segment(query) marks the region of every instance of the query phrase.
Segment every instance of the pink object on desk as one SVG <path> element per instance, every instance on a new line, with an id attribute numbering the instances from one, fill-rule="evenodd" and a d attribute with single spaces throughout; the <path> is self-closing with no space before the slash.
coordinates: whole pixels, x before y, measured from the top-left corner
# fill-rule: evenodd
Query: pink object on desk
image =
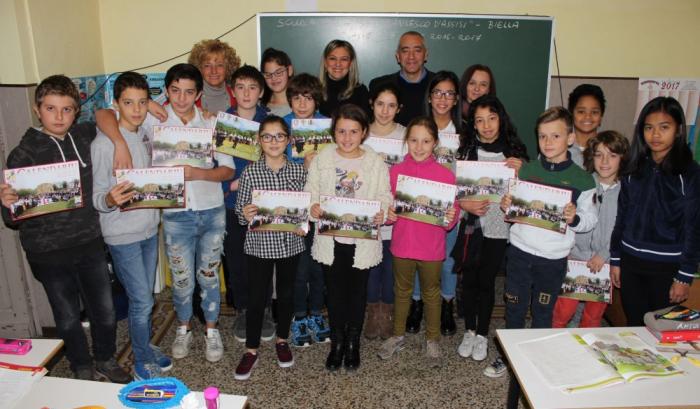
<path id="1" fill-rule="evenodd" d="M 32 347 L 31 340 L 25 339 L 12 339 L 0 338 L 0 354 L 24 355 L 28 353 Z"/>
<path id="2" fill-rule="evenodd" d="M 218 409 L 218 400 L 220 393 L 217 387 L 210 386 L 204 389 L 203 393 L 206 406 L 206 409 Z"/>

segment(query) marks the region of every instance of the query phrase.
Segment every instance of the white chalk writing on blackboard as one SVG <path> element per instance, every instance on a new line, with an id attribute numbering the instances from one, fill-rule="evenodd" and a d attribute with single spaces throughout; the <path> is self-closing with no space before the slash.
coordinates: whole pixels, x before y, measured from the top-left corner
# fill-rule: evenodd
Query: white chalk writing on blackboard
<path id="1" fill-rule="evenodd" d="M 488 20 L 488 29 L 519 29 L 519 20 Z"/>
<path id="2" fill-rule="evenodd" d="M 435 19 L 433 22 L 433 28 L 446 28 L 450 29 L 455 28 L 463 29 L 468 28 L 479 27 L 479 23 L 472 20 L 467 20 L 441 19 Z"/>
<path id="3" fill-rule="evenodd" d="M 317 23 L 313 19 L 295 18 L 279 18 L 276 24 L 276 28 L 291 27 L 302 27 L 315 25 Z"/>

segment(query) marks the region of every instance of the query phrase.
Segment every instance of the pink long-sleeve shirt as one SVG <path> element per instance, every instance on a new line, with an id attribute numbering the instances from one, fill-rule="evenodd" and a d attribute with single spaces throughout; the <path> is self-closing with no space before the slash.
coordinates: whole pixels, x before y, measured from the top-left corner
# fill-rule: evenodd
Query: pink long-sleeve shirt
<path id="1" fill-rule="evenodd" d="M 453 205 L 456 210 L 456 214 L 449 226 L 442 227 L 403 218 L 398 218 L 394 224 L 390 252 L 397 257 L 425 261 L 439 261 L 445 259 L 446 247 L 446 233 L 453 228 L 459 219 L 460 210 L 456 200 Z M 390 182 L 392 194 L 396 192 L 397 179 L 400 174 L 454 185 L 456 181 L 455 175 L 445 167 L 437 162 L 433 156 L 421 162 L 416 162 L 409 153 L 403 161 L 390 169 Z"/>

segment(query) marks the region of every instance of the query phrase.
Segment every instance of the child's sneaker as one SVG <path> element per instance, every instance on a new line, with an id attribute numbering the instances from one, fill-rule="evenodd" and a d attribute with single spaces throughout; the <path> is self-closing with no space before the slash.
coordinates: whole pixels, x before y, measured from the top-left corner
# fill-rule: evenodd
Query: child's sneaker
<path id="1" fill-rule="evenodd" d="M 95 372 L 102 377 L 107 378 L 110 382 L 117 383 L 121 383 L 125 384 L 131 382 L 132 380 L 131 376 L 118 364 L 114 358 L 110 358 L 109 360 L 105 361 L 95 361 Z"/>
<path id="2" fill-rule="evenodd" d="M 213 328 L 208 328 L 205 338 L 206 347 L 205 354 L 207 361 L 212 362 L 216 362 L 222 359 L 224 350 L 223 345 L 220 334 L 218 330 Z"/>
<path id="3" fill-rule="evenodd" d="M 501 357 L 498 357 L 488 366 L 483 370 L 483 374 L 488 377 L 495 378 L 501 377 L 505 374 L 507 370 L 507 366 L 503 361 Z"/>
<path id="4" fill-rule="evenodd" d="M 150 347 L 153 352 L 154 356 L 155 363 L 159 366 L 161 372 L 166 372 L 170 370 L 173 366 L 171 358 L 162 353 L 160 348 L 150 343 Z"/>
<path id="5" fill-rule="evenodd" d="M 258 355 L 246 352 L 241 359 L 241 360 L 236 368 L 234 376 L 235 380 L 245 380 L 249 379 L 253 369 L 254 369 L 257 364 L 258 360 Z"/>
<path id="6" fill-rule="evenodd" d="M 312 315 L 307 317 L 307 326 L 312 336 L 313 342 L 318 343 L 323 343 L 330 342 L 330 329 L 328 324 L 325 319 L 322 315 Z"/>
<path id="7" fill-rule="evenodd" d="M 133 370 L 133 374 L 134 380 L 140 381 L 149 379 L 158 378 L 162 376 L 162 371 L 157 363 L 149 363 L 135 362 Z"/>
<path id="8" fill-rule="evenodd" d="M 405 341 L 403 336 L 393 336 L 383 342 L 378 353 L 379 357 L 384 360 L 389 359 L 395 353 L 405 348 Z"/>
<path id="9" fill-rule="evenodd" d="M 439 342 L 434 340 L 428 340 L 426 344 L 426 353 L 429 363 L 430 367 L 440 367 L 442 364 L 441 357 L 441 353 L 440 349 Z"/>
<path id="10" fill-rule="evenodd" d="M 280 342 L 275 344 L 278 361 L 278 365 L 282 368 L 286 368 L 290 367 L 294 365 L 294 361 L 292 353 L 287 342 Z"/>
<path id="11" fill-rule="evenodd" d="M 171 349 L 172 355 L 175 359 L 179 359 L 184 358 L 188 355 L 190 346 L 192 339 L 192 332 L 188 330 L 186 326 L 178 326 L 176 332 L 176 336 L 173 342 Z"/>
<path id="12" fill-rule="evenodd" d="M 488 348 L 488 339 L 481 335 L 477 335 L 474 342 L 473 347 L 472 359 L 476 361 L 482 361 L 487 358 Z"/>
<path id="13" fill-rule="evenodd" d="M 471 356 L 473 351 L 475 338 L 475 333 L 473 330 L 469 330 L 464 333 L 463 339 L 457 350 L 458 354 L 463 358 L 467 358 Z"/>
<path id="14" fill-rule="evenodd" d="M 309 333 L 307 325 L 308 320 L 305 316 L 304 318 L 300 319 L 295 318 L 292 322 L 291 326 L 292 340 L 292 345 L 296 347 L 307 347 L 311 345 L 311 336 Z"/>

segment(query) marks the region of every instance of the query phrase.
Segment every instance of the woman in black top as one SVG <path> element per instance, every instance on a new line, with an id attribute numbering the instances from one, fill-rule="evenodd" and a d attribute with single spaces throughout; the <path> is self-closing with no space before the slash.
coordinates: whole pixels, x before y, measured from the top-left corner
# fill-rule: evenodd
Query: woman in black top
<path id="1" fill-rule="evenodd" d="M 319 78 L 322 85 L 323 99 L 319 108 L 320 114 L 330 118 L 334 112 L 341 104 L 352 103 L 362 108 L 368 115 L 370 111 L 369 102 L 369 95 L 367 87 L 359 81 L 359 72 L 355 50 L 349 42 L 337 39 L 329 42 L 325 48 L 321 60 Z"/>

